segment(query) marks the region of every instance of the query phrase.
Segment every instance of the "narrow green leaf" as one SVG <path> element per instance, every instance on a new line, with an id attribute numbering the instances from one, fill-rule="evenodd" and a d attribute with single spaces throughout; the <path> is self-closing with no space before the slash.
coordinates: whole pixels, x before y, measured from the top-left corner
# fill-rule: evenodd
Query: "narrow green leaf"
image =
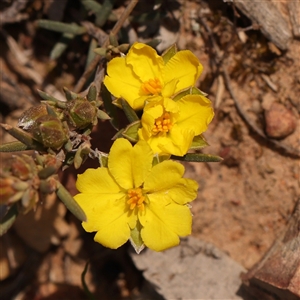
<path id="1" fill-rule="evenodd" d="M 176 94 L 173 98 L 173 99 L 175 102 L 179 100 L 184 97 L 184 96 L 189 95 L 192 93 L 192 88 L 189 87 L 189 88 L 183 90 Z"/>
<path id="2" fill-rule="evenodd" d="M 128 125 L 122 133 L 122 135 L 130 141 L 133 142 L 137 142 L 139 140 L 138 135 L 138 131 L 141 126 L 141 122 L 139 120 Z"/>
<path id="3" fill-rule="evenodd" d="M 20 151 L 31 150 L 31 148 L 19 141 L 16 141 L 12 142 L 6 143 L 2 145 L 0 145 L 0 152 L 15 152 Z"/>
<path id="4" fill-rule="evenodd" d="M 101 120 L 109 120 L 111 119 L 109 115 L 105 112 L 99 109 L 97 112 L 97 118 L 99 118 Z"/>
<path id="5" fill-rule="evenodd" d="M 81 97 L 77 94 L 69 90 L 68 88 L 64 87 L 63 86 L 63 90 L 65 94 L 66 98 L 69 101 L 74 100 L 76 99 Z"/>
<path id="6" fill-rule="evenodd" d="M 193 153 L 189 153 L 185 155 L 181 157 L 182 156 L 176 156 L 172 155 L 171 158 L 172 159 L 183 161 L 192 162 L 219 162 L 223 160 L 224 159 L 219 156 L 207 154 Z"/>
<path id="7" fill-rule="evenodd" d="M 138 255 L 145 247 L 144 243 L 141 236 L 141 231 L 142 227 L 139 221 L 137 221 L 137 224 L 135 228 L 131 230 L 130 235 L 130 240 L 131 244 L 135 250 Z"/>
<path id="8" fill-rule="evenodd" d="M 45 151 L 45 149 L 42 144 L 41 144 L 33 139 L 31 135 L 28 133 L 19 128 L 10 126 L 11 125 L 4 124 L 0 124 L 7 132 L 29 148 L 33 150 L 41 151 Z"/>
<path id="9" fill-rule="evenodd" d="M 74 159 L 74 165 L 75 169 L 78 169 L 82 164 L 87 157 L 90 152 L 90 147 L 85 144 L 81 144 L 77 150 Z"/>
<path id="10" fill-rule="evenodd" d="M 95 24 L 99 27 L 101 28 L 106 22 L 110 15 L 112 11 L 115 0 L 104 0 L 102 7 L 102 9 L 98 11 L 95 15 L 96 17 Z"/>
<path id="11" fill-rule="evenodd" d="M 104 84 L 101 84 L 101 86 L 100 95 L 103 101 L 104 106 L 106 111 L 111 118 L 110 122 L 115 129 L 118 130 L 119 128 L 119 124 L 117 114 L 117 110 L 116 106 L 112 104 L 112 98 L 110 93 L 107 89 Z"/>
<path id="12" fill-rule="evenodd" d="M 85 293 L 88 299 L 89 300 L 96 300 L 96 299 L 92 293 L 90 291 L 86 283 L 85 278 L 88 268 L 89 262 L 87 262 L 83 271 L 81 275 L 81 282 Z"/>
<path id="13" fill-rule="evenodd" d="M 95 51 L 93 52 L 99 55 L 104 57 L 104 55 L 105 57 L 107 53 L 107 49 L 105 48 L 99 47 L 101 48 L 96 48 L 92 51 Z"/>
<path id="14" fill-rule="evenodd" d="M 57 115 L 53 108 L 51 106 L 47 105 L 46 108 L 48 115 L 50 115 L 56 117 L 57 117 Z"/>
<path id="15" fill-rule="evenodd" d="M 163 52 L 162 57 L 164 61 L 165 65 L 177 52 L 177 48 L 176 44 L 174 44 L 171 46 Z"/>
<path id="16" fill-rule="evenodd" d="M 203 149 L 204 147 L 209 146 L 209 145 L 205 139 L 202 135 L 197 135 L 199 136 L 195 136 L 192 142 L 192 144 L 190 148 L 190 149 L 197 150 Z"/>
<path id="17" fill-rule="evenodd" d="M 65 23 L 56 21 L 46 20 L 38 20 L 37 23 L 40 28 L 44 28 L 45 29 L 63 33 L 67 33 L 76 35 L 80 35 L 86 32 L 86 28 L 82 26 L 80 26 L 74 23 L 70 24 Z"/>
<path id="18" fill-rule="evenodd" d="M 197 95 L 206 96 L 208 95 L 197 88 L 195 87 L 189 87 L 189 88 L 182 90 L 178 93 L 172 98 L 174 101 L 178 101 L 179 100 L 183 97 L 187 95 Z"/>
<path id="19" fill-rule="evenodd" d="M 98 156 L 99 160 L 100 166 L 103 167 L 107 168 L 108 166 L 108 155 L 107 153 L 101 152 L 99 150 L 99 158 Z"/>
<path id="20" fill-rule="evenodd" d="M 124 136 L 122 135 L 124 131 L 124 128 L 120 130 L 112 137 L 112 140 L 116 140 L 117 138 L 121 138 Z"/>
<path id="21" fill-rule="evenodd" d="M 121 104 L 125 114 L 127 118 L 130 123 L 137 121 L 139 121 L 140 120 L 136 113 L 133 109 L 128 103 L 128 102 L 123 99 L 121 99 Z"/>
<path id="22" fill-rule="evenodd" d="M 43 169 L 38 172 L 38 177 L 41 179 L 46 179 L 57 172 L 57 168 L 54 166 L 49 166 Z"/>
<path id="23" fill-rule="evenodd" d="M 12 226 L 15 221 L 18 214 L 17 203 L 14 203 L 9 209 L 5 216 L 1 219 L 0 224 L 0 236 L 1 236 L 6 233 L 11 226 Z"/>
<path id="24" fill-rule="evenodd" d="M 51 100 L 55 102 L 61 102 L 61 101 L 50 95 L 45 92 L 42 91 L 38 89 L 37 91 L 40 97 L 44 100 Z"/>
<path id="25" fill-rule="evenodd" d="M 64 33 L 60 39 L 54 46 L 51 51 L 50 55 L 50 59 L 55 60 L 59 58 L 67 48 L 69 46 L 70 42 L 75 36 L 74 34 L 68 33 Z"/>
<path id="26" fill-rule="evenodd" d="M 98 45 L 98 43 L 96 39 L 94 38 L 92 38 L 89 45 L 89 48 L 86 61 L 85 66 L 85 70 L 86 70 L 95 57 L 96 55 L 96 53 L 94 51 Z"/>
<path id="27" fill-rule="evenodd" d="M 93 82 L 89 88 L 87 96 L 87 100 L 91 102 L 94 101 L 98 100 L 97 99 L 97 89 L 94 83 Z"/>
<path id="28" fill-rule="evenodd" d="M 192 87 L 191 92 L 192 95 L 197 95 L 198 94 L 199 95 L 205 96 L 209 95 L 205 93 L 199 89 L 195 87 Z"/>
<path id="29" fill-rule="evenodd" d="M 103 6 L 94 0 L 81 0 L 81 2 L 84 7 L 87 11 L 91 11 L 96 15 L 101 11 L 102 7 Z M 117 21 L 117 17 L 114 13 L 110 13 L 108 20 L 112 21 L 113 22 Z"/>
<path id="30" fill-rule="evenodd" d="M 70 194 L 61 183 L 57 181 L 57 189 L 56 193 L 58 197 L 74 215 L 76 217 L 81 221 L 86 221 L 87 219 L 85 214 L 81 207 L 78 204 Z"/>

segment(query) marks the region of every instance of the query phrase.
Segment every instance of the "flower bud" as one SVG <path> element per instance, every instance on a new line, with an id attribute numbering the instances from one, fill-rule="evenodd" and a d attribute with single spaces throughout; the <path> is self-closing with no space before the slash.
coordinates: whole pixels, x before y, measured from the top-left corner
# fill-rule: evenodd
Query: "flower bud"
<path id="1" fill-rule="evenodd" d="M 47 112 L 46 105 L 42 104 L 35 106 L 30 108 L 23 113 L 19 119 L 18 126 L 24 129 L 25 130 L 31 130 L 34 125 L 35 121 L 39 118 L 48 114 Z"/>
<path id="2" fill-rule="evenodd" d="M 67 133 L 65 128 L 64 128 L 62 123 L 57 117 L 49 115 L 46 115 L 41 117 L 36 120 L 35 125 L 33 131 L 33 136 L 34 138 L 45 146 L 50 148 L 57 149 L 61 148 L 68 139 Z"/>
<path id="3" fill-rule="evenodd" d="M 93 102 L 89 102 L 88 100 L 84 99 L 75 99 L 77 100 L 73 100 L 68 103 L 68 112 L 67 117 L 69 125 L 74 128 L 79 129 L 83 129 L 90 125 L 95 125 L 97 122 L 97 108 Z"/>
<path id="4" fill-rule="evenodd" d="M 0 178 L 0 205 L 8 204 L 9 200 L 16 192 L 13 188 L 12 185 L 14 182 L 15 181 L 11 178 Z"/>
<path id="5" fill-rule="evenodd" d="M 39 196 L 37 191 L 33 189 L 28 189 L 23 195 L 21 200 L 22 204 L 22 210 L 23 213 L 27 213 L 30 210 L 35 206 L 39 199 Z"/>
<path id="6" fill-rule="evenodd" d="M 14 156 L 14 158 L 11 163 L 11 171 L 14 176 L 22 180 L 27 180 L 32 177 L 31 171 L 32 171 L 29 164 L 19 156 Z"/>

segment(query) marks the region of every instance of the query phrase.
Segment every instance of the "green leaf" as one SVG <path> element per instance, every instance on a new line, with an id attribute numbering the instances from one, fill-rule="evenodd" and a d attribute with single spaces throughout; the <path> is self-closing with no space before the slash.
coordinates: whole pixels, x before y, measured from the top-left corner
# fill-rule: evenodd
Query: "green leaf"
<path id="1" fill-rule="evenodd" d="M 93 60 L 95 58 L 96 54 L 94 51 L 98 45 L 98 43 L 96 39 L 94 38 L 92 38 L 90 42 L 89 48 L 86 61 L 85 65 L 85 69 L 86 71 L 88 67 Z"/>
<path id="2" fill-rule="evenodd" d="M 92 293 L 90 291 L 86 283 L 85 278 L 86 273 L 87 273 L 89 262 L 87 262 L 83 271 L 81 275 L 81 282 L 85 293 L 88 299 L 89 300 L 96 300 L 96 299 Z"/>
<path id="3" fill-rule="evenodd" d="M 189 88 L 183 90 L 176 94 L 173 98 L 173 99 L 175 102 L 179 100 L 184 97 L 184 96 L 189 95 L 192 93 L 192 88 L 189 87 Z"/>
<path id="4" fill-rule="evenodd" d="M 38 177 L 41 179 L 46 179 L 57 172 L 57 168 L 54 166 L 49 166 L 47 167 L 46 167 L 38 172 Z"/>
<path id="5" fill-rule="evenodd" d="M 104 84 L 101 84 L 100 95 L 103 101 L 104 107 L 109 116 L 111 117 L 110 122 L 115 129 L 117 130 L 119 129 L 119 125 L 116 106 L 112 104 L 112 100 L 110 92 L 109 92 Z"/>
<path id="6" fill-rule="evenodd" d="M 74 214 L 74 216 L 78 218 L 81 221 L 86 221 L 87 219 L 85 214 L 81 207 L 78 204 L 70 194 L 60 182 L 56 181 L 57 187 L 56 193 L 58 197 L 66 206 L 70 212 Z"/>
<path id="7" fill-rule="evenodd" d="M 19 128 L 10 126 L 11 125 L 4 124 L 0 124 L 8 133 L 17 139 L 22 143 L 32 150 L 43 151 L 45 151 L 45 149 L 42 144 L 33 139 L 33 137 L 28 133 Z"/>
<path id="8" fill-rule="evenodd" d="M 67 24 L 62 22 L 47 20 L 38 20 L 37 23 L 40 28 L 42 28 L 58 32 L 72 34 L 76 35 L 80 35 L 86 32 L 86 28 L 82 26 L 80 26 L 74 23 L 70 24 Z"/>
<path id="9" fill-rule="evenodd" d="M 176 44 L 174 44 L 171 46 L 163 52 L 162 57 L 164 61 L 165 64 L 167 64 L 167 63 L 177 52 L 177 48 Z"/>
<path id="10" fill-rule="evenodd" d="M 181 157 L 182 156 L 176 156 L 172 155 L 171 158 L 172 159 L 183 161 L 192 162 L 219 162 L 223 160 L 224 159 L 219 156 L 207 154 L 197 153 L 189 153 L 185 155 Z"/>
<path id="11" fill-rule="evenodd" d="M 74 34 L 66 33 L 64 33 L 60 39 L 54 46 L 51 51 L 50 55 L 50 59 L 55 60 L 59 58 L 67 48 L 68 47 L 70 42 L 75 36 Z"/>
<path id="12" fill-rule="evenodd" d="M 189 88 L 179 91 L 172 99 L 175 101 L 177 101 L 184 97 L 184 96 L 189 95 L 197 95 L 206 96 L 208 95 L 197 88 L 195 87 L 189 87 Z"/>
<path id="13" fill-rule="evenodd" d="M 98 156 L 99 160 L 100 166 L 103 167 L 107 168 L 108 166 L 108 155 L 107 153 L 101 152 L 99 150 L 99 158 Z"/>
<path id="14" fill-rule="evenodd" d="M 139 120 L 128 125 L 122 133 L 122 135 L 130 141 L 133 142 L 137 142 L 139 140 L 138 133 L 139 128 L 141 128 L 141 123 Z"/>
<path id="15" fill-rule="evenodd" d="M 109 115 L 105 112 L 99 109 L 97 112 L 97 118 L 99 118 L 101 120 L 109 120 L 111 119 Z"/>
<path id="16" fill-rule="evenodd" d="M 84 7 L 87 11 L 91 11 L 95 14 L 96 18 L 96 19 L 95 23 L 100 27 L 98 23 L 99 22 L 103 19 L 101 11 L 103 6 L 94 0 L 81 0 L 81 2 Z M 114 13 L 110 12 L 108 17 L 108 21 L 109 20 L 113 22 L 116 22 L 118 19 L 116 15 Z"/>
<path id="17" fill-rule="evenodd" d="M 135 228 L 131 230 L 130 235 L 130 240 L 131 244 L 135 250 L 138 255 L 145 247 L 144 243 L 141 236 L 141 232 L 142 227 L 139 221 L 137 221 L 137 224 Z"/>
<path id="18" fill-rule="evenodd" d="M 1 236 L 6 233 L 11 226 L 12 226 L 15 221 L 18 214 L 17 203 L 15 203 L 15 204 L 11 206 L 5 216 L 1 219 L 0 224 L 0 236 Z"/>
<path id="19" fill-rule="evenodd" d="M 97 99 L 97 89 L 94 83 L 93 82 L 89 88 L 87 96 L 87 100 L 91 102 L 94 101 L 98 100 Z"/>
<path id="20" fill-rule="evenodd" d="M 192 144 L 190 148 L 190 149 L 197 150 L 203 149 L 204 147 L 209 146 L 209 145 L 205 139 L 202 135 L 197 135 L 199 136 L 195 136 L 192 142 Z"/>
<path id="21" fill-rule="evenodd" d="M 102 7 L 102 9 L 98 11 L 95 15 L 96 17 L 95 24 L 99 27 L 101 28 L 106 22 L 110 15 L 112 11 L 115 0 L 104 0 Z"/>
<path id="22" fill-rule="evenodd" d="M 194 95 L 199 95 L 206 96 L 209 94 L 205 93 L 199 89 L 195 87 L 192 87 L 191 90 L 191 94 Z"/>
<path id="23" fill-rule="evenodd" d="M 0 152 L 15 152 L 20 151 L 31 150 L 31 148 L 21 142 L 17 141 L 13 141 L 15 142 L 11 142 L 0 145 Z"/>
<path id="24" fill-rule="evenodd" d="M 44 100 L 50 100 L 54 102 L 63 102 L 50 95 L 45 92 L 42 91 L 38 89 L 37 91 L 40 97 Z"/>
<path id="25" fill-rule="evenodd" d="M 65 94 L 67 100 L 69 101 L 74 100 L 80 98 L 80 96 L 78 94 L 71 91 L 69 89 L 65 87 L 63 87 L 63 90 Z"/>
<path id="26" fill-rule="evenodd" d="M 121 104 L 125 114 L 127 118 L 130 123 L 137 121 L 139 121 L 140 120 L 133 108 L 128 104 L 128 102 L 123 99 L 121 99 Z"/>
<path id="27" fill-rule="evenodd" d="M 125 129 L 124 128 L 120 130 L 112 137 L 112 139 L 113 141 L 119 138 L 122 138 L 124 136 L 122 135 Z"/>
<path id="28" fill-rule="evenodd" d="M 107 53 L 107 49 L 105 48 L 99 47 L 101 48 L 96 48 L 92 51 L 95 51 L 93 52 L 99 55 L 104 57 L 104 55 L 105 57 Z"/>

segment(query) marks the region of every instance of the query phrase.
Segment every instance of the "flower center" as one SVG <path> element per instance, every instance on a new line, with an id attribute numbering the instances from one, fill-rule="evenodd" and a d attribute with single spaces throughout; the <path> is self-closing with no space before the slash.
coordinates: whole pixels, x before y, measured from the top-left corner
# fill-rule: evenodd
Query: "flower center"
<path id="1" fill-rule="evenodd" d="M 142 92 L 147 95 L 157 95 L 161 93 L 162 87 L 160 80 L 157 78 L 153 79 L 151 79 L 143 83 L 141 87 Z"/>
<path id="2" fill-rule="evenodd" d="M 134 188 L 136 189 L 132 189 L 128 190 L 127 195 L 129 199 L 127 202 L 127 204 L 129 204 L 131 210 L 132 210 L 136 207 L 138 207 L 140 211 L 143 211 L 144 209 L 144 205 L 145 197 L 142 192 L 142 189 L 140 188 Z"/>
<path id="3" fill-rule="evenodd" d="M 161 132 L 163 133 L 167 133 L 172 129 L 173 125 L 170 117 L 170 113 L 166 112 L 162 115 L 162 116 L 156 119 L 154 125 L 152 129 L 153 134 L 157 134 Z"/>

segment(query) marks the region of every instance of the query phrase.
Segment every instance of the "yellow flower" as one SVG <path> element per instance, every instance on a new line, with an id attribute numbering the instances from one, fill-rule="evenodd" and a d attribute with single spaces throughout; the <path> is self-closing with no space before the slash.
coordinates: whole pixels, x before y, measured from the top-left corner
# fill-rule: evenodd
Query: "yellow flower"
<path id="1" fill-rule="evenodd" d="M 94 240 L 109 248 L 118 248 L 130 238 L 131 230 L 141 226 L 140 234 L 144 244 L 155 251 L 161 251 L 179 244 L 179 236 L 184 237 L 191 233 L 192 217 L 187 203 L 196 198 L 198 185 L 194 180 L 182 178 L 185 168 L 177 162 L 166 160 L 152 167 L 153 153 L 146 142 L 140 140 L 133 148 L 128 140 L 122 138 L 115 141 L 108 156 L 108 168 L 89 169 L 79 176 L 76 185 L 80 193 L 76 195 L 75 199 L 87 215 L 87 222 L 82 223 L 85 230 L 89 232 L 97 231 Z"/>
<path id="2" fill-rule="evenodd" d="M 187 50 L 179 51 L 165 64 L 163 57 L 158 55 L 154 49 L 147 45 L 140 43 L 135 43 L 130 49 L 128 53 L 125 57 L 118 57 L 111 60 L 107 66 L 107 76 L 105 76 L 104 83 L 108 90 L 116 97 L 125 99 L 133 109 L 137 110 L 143 108 L 146 98 L 148 102 L 152 96 L 160 95 L 164 97 L 170 97 L 175 94 L 184 89 L 194 85 L 201 73 L 203 68 L 195 55 L 191 52 Z"/>
<path id="3" fill-rule="evenodd" d="M 206 130 L 214 115 L 210 100 L 201 95 L 186 95 L 176 102 L 169 98 L 158 97 L 145 105 L 141 121 L 142 127 L 138 130 L 139 139 L 144 140 L 149 144 L 155 154 L 163 155 L 174 154 L 172 155 L 182 156 L 186 154 L 191 145 L 193 138 Z"/>

